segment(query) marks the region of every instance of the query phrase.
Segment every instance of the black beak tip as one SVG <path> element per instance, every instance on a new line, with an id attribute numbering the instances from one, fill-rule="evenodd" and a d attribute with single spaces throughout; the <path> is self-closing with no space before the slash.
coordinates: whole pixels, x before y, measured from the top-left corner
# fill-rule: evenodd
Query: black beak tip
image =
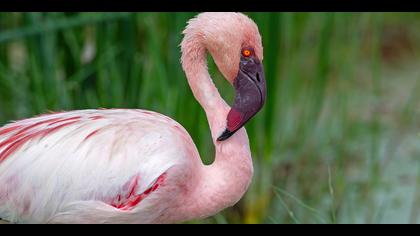
<path id="1" fill-rule="evenodd" d="M 229 129 L 225 129 L 225 130 L 217 139 L 217 141 L 222 141 L 226 140 L 234 134 L 235 133 L 228 130 Z"/>

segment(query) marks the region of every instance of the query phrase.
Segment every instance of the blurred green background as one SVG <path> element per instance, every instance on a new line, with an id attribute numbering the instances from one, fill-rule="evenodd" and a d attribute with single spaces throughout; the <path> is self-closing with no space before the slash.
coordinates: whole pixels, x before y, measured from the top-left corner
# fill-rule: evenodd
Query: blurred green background
<path id="1" fill-rule="evenodd" d="M 420 223 L 420 13 L 247 13 L 258 25 L 263 38 L 265 71 L 267 82 L 267 101 L 263 110 L 247 125 L 255 167 L 255 174 L 252 185 L 244 198 L 236 205 L 211 218 L 190 223 Z M 197 13 L 0 13 L 0 124 L 50 111 L 92 108 L 140 108 L 154 110 L 172 117 L 185 127 L 192 136 L 205 163 L 212 163 L 214 151 L 205 114 L 193 97 L 179 63 L 181 34 L 187 20 Z M 231 104 L 233 98 L 233 91 L 210 59 L 209 69 L 224 98 Z"/>

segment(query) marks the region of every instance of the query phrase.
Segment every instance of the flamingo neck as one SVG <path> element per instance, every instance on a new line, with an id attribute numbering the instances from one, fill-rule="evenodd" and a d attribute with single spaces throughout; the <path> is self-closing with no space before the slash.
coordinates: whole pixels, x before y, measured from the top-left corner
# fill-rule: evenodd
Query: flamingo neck
<path id="1" fill-rule="evenodd" d="M 226 126 L 226 118 L 230 108 L 221 97 L 208 72 L 205 47 L 198 44 L 194 44 L 195 49 L 186 54 L 183 53 L 182 60 L 184 69 L 190 86 L 196 99 L 201 105 L 205 111 L 210 127 L 216 155 L 215 160 L 211 165 L 204 165 L 200 166 L 197 177 L 195 186 L 191 187 L 189 202 L 190 206 L 185 208 L 185 214 L 188 219 L 198 218 L 202 218 L 213 215 L 227 207 L 231 206 L 238 202 L 247 190 L 251 181 L 253 169 L 248 137 L 245 128 L 240 129 L 231 137 L 227 140 L 221 142 L 216 140 L 219 135 L 223 132 Z"/>

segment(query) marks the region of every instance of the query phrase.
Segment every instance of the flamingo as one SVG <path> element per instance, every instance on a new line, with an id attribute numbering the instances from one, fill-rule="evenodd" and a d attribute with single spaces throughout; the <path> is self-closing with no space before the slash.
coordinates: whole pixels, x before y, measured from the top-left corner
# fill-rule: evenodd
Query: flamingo
<path id="1" fill-rule="evenodd" d="M 262 62 L 263 48 L 257 25 L 247 16 L 241 13 L 202 13 L 188 21 L 181 44 L 181 64 L 194 97 L 205 110 L 215 149 L 215 161 L 209 165 L 203 165 L 193 140 L 185 129 L 174 120 L 157 112 L 138 109 L 93 109 L 51 113 L 10 123 L 0 129 L 0 218 L 15 223 L 176 223 L 196 219 L 202 219 L 216 214 L 220 211 L 237 203 L 245 193 L 252 179 L 253 167 L 248 137 L 244 125 L 265 105 L 266 87 Z M 206 59 L 207 52 L 211 54 L 220 72 L 234 86 L 236 94 L 232 108 L 222 99 L 208 72 Z"/>

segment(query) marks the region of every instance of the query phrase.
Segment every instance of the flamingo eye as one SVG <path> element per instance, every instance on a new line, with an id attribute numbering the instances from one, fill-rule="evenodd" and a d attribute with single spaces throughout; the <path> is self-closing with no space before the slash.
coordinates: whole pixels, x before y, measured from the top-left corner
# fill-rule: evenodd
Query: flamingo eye
<path id="1" fill-rule="evenodd" d="M 242 51 L 242 55 L 246 57 L 252 56 L 250 55 L 252 54 L 251 50 L 247 49 L 245 49 Z"/>

